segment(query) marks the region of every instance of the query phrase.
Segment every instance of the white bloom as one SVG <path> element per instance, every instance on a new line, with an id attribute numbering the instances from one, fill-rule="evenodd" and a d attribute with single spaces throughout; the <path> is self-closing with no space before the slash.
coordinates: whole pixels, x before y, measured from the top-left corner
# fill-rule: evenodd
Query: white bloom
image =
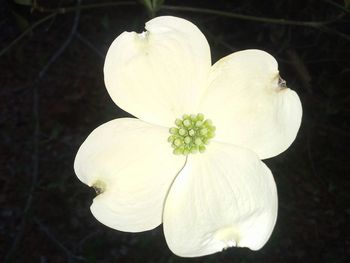
<path id="1" fill-rule="evenodd" d="M 122 231 L 135 232 L 150 230 L 163 223 L 165 238 L 170 249 L 179 256 L 192 257 L 210 254 L 231 246 L 244 247 L 257 251 L 266 243 L 275 225 L 277 214 L 277 195 L 275 183 L 271 172 L 261 160 L 275 156 L 287 149 L 294 140 L 301 122 L 302 110 L 298 95 L 288 88 L 279 86 L 279 75 L 277 62 L 272 56 L 262 50 L 246 50 L 234 53 L 220 60 L 212 66 L 209 46 L 205 37 L 197 27 L 187 20 L 169 16 L 154 18 L 146 24 L 146 32 L 139 34 L 132 32 L 124 32 L 114 40 L 107 54 L 104 68 L 105 82 L 108 92 L 117 105 L 138 118 L 122 118 L 113 120 L 98 127 L 90 134 L 77 153 L 74 166 L 76 174 L 82 182 L 97 189 L 100 194 L 93 200 L 91 211 L 98 220 L 109 227 Z M 212 120 L 216 133 L 203 153 L 175 155 L 168 140 L 170 127 L 174 127 L 174 121 L 183 115 L 201 113 Z M 180 153 L 185 151 L 180 146 L 192 140 L 179 136 Z M 172 134 L 179 134 L 179 129 L 172 129 Z M 177 150 L 173 136 L 170 141 Z M 206 137 L 196 141 L 204 144 Z"/>

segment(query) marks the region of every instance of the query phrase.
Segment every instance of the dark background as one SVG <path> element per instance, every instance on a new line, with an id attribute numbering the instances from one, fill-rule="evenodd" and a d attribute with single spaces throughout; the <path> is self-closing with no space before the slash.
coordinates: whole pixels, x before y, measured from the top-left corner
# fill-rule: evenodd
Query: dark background
<path id="1" fill-rule="evenodd" d="M 281 75 L 290 87 L 297 91 L 303 103 L 304 116 L 299 135 L 288 151 L 266 162 L 274 174 L 279 194 L 279 216 L 274 232 L 265 247 L 256 253 L 246 249 L 229 249 L 221 253 L 194 259 L 183 259 L 172 254 L 167 247 L 161 226 L 154 230 L 137 234 L 124 233 L 110 229 L 96 221 L 88 209 L 95 193 L 76 178 L 73 169 L 73 161 L 78 148 L 89 133 L 97 126 L 109 120 L 129 115 L 113 104 L 104 86 L 102 69 L 106 52 L 113 39 L 123 31 L 142 31 L 144 24 L 152 14 L 139 2 L 123 5 L 116 0 L 101 6 L 102 1 L 84 0 L 78 9 L 76 0 L 47 1 L 43 0 L 31 6 L 16 4 L 14 0 L 0 1 L 0 139 L 0 262 L 86 262 L 325 262 L 346 262 L 350 255 L 350 234 L 349 230 L 350 202 L 349 162 L 350 114 L 350 12 L 343 1 L 318 0 L 214 1 L 167 1 L 156 15 L 175 15 L 191 20 L 204 32 L 211 46 L 213 62 L 237 50 L 255 48 L 266 50 L 275 56 L 279 62 Z M 286 20 L 320 22 L 296 24 Z M 180 6 L 192 6 L 195 10 L 181 10 Z M 233 13 L 253 16 L 238 18 Z M 212 10 L 220 10 L 228 13 L 214 14 Z M 261 17 L 285 20 L 268 20 Z"/>

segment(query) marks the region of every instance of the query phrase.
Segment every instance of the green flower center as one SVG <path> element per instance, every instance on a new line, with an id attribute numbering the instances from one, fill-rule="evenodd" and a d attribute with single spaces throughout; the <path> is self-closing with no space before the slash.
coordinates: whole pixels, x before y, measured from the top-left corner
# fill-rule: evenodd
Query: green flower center
<path id="1" fill-rule="evenodd" d="M 176 119 L 175 122 L 176 127 L 169 128 L 169 131 L 171 135 L 168 137 L 168 141 L 172 146 L 174 148 L 173 153 L 178 155 L 179 154 L 187 155 L 191 153 L 203 152 L 206 150 L 206 146 L 209 142 L 211 138 L 215 137 L 215 127 L 210 119 L 205 120 L 203 114 L 200 113 L 196 115 L 193 114 L 189 115 L 187 114 L 183 115 L 182 119 Z"/>

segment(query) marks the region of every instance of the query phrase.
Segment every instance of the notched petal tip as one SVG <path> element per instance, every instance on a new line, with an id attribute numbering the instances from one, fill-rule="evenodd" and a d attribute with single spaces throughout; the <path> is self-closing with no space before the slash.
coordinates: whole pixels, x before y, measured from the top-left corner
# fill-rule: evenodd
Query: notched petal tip
<path id="1" fill-rule="evenodd" d="M 141 33 L 133 32 L 134 34 L 135 39 L 135 43 L 139 49 L 144 51 L 148 45 L 149 44 L 150 36 L 150 32 L 146 30 L 147 31 L 142 31 Z"/>
<path id="2" fill-rule="evenodd" d="M 147 39 L 149 35 L 149 32 L 148 31 L 144 31 L 142 32 L 137 34 L 139 38 L 143 39 Z"/>
<path id="3" fill-rule="evenodd" d="M 282 89 L 286 89 L 287 87 L 287 83 L 283 78 L 282 80 L 281 76 L 278 76 L 278 86 L 282 91 Z"/>
<path id="4" fill-rule="evenodd" d="M 239 233 L 232 227 L 228 226 L 229 227 L 225 227 L 218 230 L 213 234 L 213 238 L 216 240 L 221 242 L 222 244 L 222 250 L 225 250 L 231 247 L 238 247 L 238 243 L 240 239 Z"/>
<path id="5" fill-rule="evenodd" d="M 95 190 L 96 194 L 99 195 L 105 192 L 106 188 L 106 186 L 105 182 L 101 181 L 102 180 L 98 180 L 94 183 L 93 183 L 91 187 Z"/>
<path id="6" fill-rule="evenodd" d="M 280 92 L 289 90 L 286 80 L 284 80 L 280 75 L 278 70 L 275 75 L 272 79 L 271 81 L 271 85 L 269 85 L 274 92 L 278 93 Z"/>

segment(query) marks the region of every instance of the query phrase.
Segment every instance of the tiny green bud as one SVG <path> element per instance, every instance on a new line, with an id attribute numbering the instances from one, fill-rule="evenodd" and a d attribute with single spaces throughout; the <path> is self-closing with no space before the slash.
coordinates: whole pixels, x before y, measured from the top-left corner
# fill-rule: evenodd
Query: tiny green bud
<path id="1" fill-rule="evenodd" d="M 178 126 L 182 125 L 182 120 L 180 119 L 176 119 L 175 122 L 176 125 Z"/>
<path id="2" fill-rule="evenodd" d="M 191 153 L 197 153 L 199 151 L 198 146 L 193 146 L 191 149 Z"/>
<path id="3" fill-rule="evenodd" d="M 174 127 L 170 128 L 169 131 L 170 133 L 175 135 L 176 134 L 178 133 L 179 129 Z"/>
<path id="4" fill-rule="evenodd" d="M 207 138 L 211 139 L 212 138 L 216 135 L 215 134 L 213 131 L 209 131 L 207 135 Z"/>
<path id="5" fill-rule="evenodd" d="M 187 149 L 184 149 L 183 153 L 184 155 L 188 155 L 190 152 L 190 150 L 186 148 Z"/>
<path id="6" fill-rule="evenodd" d="M 173 143 L 175 139 L 175 136 L 169 136 L 168 138 L 168 142 Z"/>
<path id="7" fill-rule="evenodd" d="M 175 155 L 179 155 L 183 154 L 182 150 L 178 148 L 177 148 L 173 150 L 173 152 Z"/>
<path id="8" fill-rule="evenodd" d="M 208 120 L 205 120 L 204 124 L 207 126 L 212 126 L 212 121 L 210 119 L 206 119 Z"/>
<path id="9" fill-rule="evenodd" d="M 203 145 L 202 145 L 200 146 L 199 147 L 199 152 L 203 153 L 206 149 L 207 148 Z"/>
<path id="10" fill-rule="evenodd" d="M 195 144 L 198 146 L 202 145 L 203 143 L 201 139 L 200 138 L 196 138 L 195 140 Z"/>
<path id="11" fill-rule="evenodd" d="M 203 122 L 198 120 L 197 122 L 196 120 L 195 126 L 197 127 L 201 127 L 203 123 Z"/>
<path id="12" fill-rule="evenodd" d="M 187 134 L 187 130 L 183 128 L 182 128 L 180 129 L 179 130 L 179 135 L 183 136 Z"/>
<path id="13" fill-rule="evenodd" d="M 183 123 L 185 127 L 189 127 L 191 125 L 191 121 L 187 119 L 183 121 Z"/>
<path id="14" fill-rule="evenodd" d="M 195 131 L 192 129 L 190 130 L 188 131 L 190 132 L 188 132 L 190 136 L 194 136 L 195 135 Z"/>
<path id="15" fill-rule="evenodd" d="M 191 142 L 191 138 L 187 136 L 188 137 L 185 137 L 184 141 L 187 145 L 188 144 Z"/>
<path id="16" fill-rule="evenodd" d="M 198 113 L 197 115 L 197 119 L 201 121 L 205 120 L 204 119 L 204 115 L 202 113 Z"/>
<path id="17" fill-rule="evenodd" d="M 183 143 L 181 139 L 177 139 L 174 141 L 174 145 L 177 146 L 181 146 Z"/>
<path id="18" fill-rule="evenodd" d="M 207 128 L 203 128 L 200 130 L 200 134 L 204 136 L 207 135 L 208 131 L 208 129 Z"/>

